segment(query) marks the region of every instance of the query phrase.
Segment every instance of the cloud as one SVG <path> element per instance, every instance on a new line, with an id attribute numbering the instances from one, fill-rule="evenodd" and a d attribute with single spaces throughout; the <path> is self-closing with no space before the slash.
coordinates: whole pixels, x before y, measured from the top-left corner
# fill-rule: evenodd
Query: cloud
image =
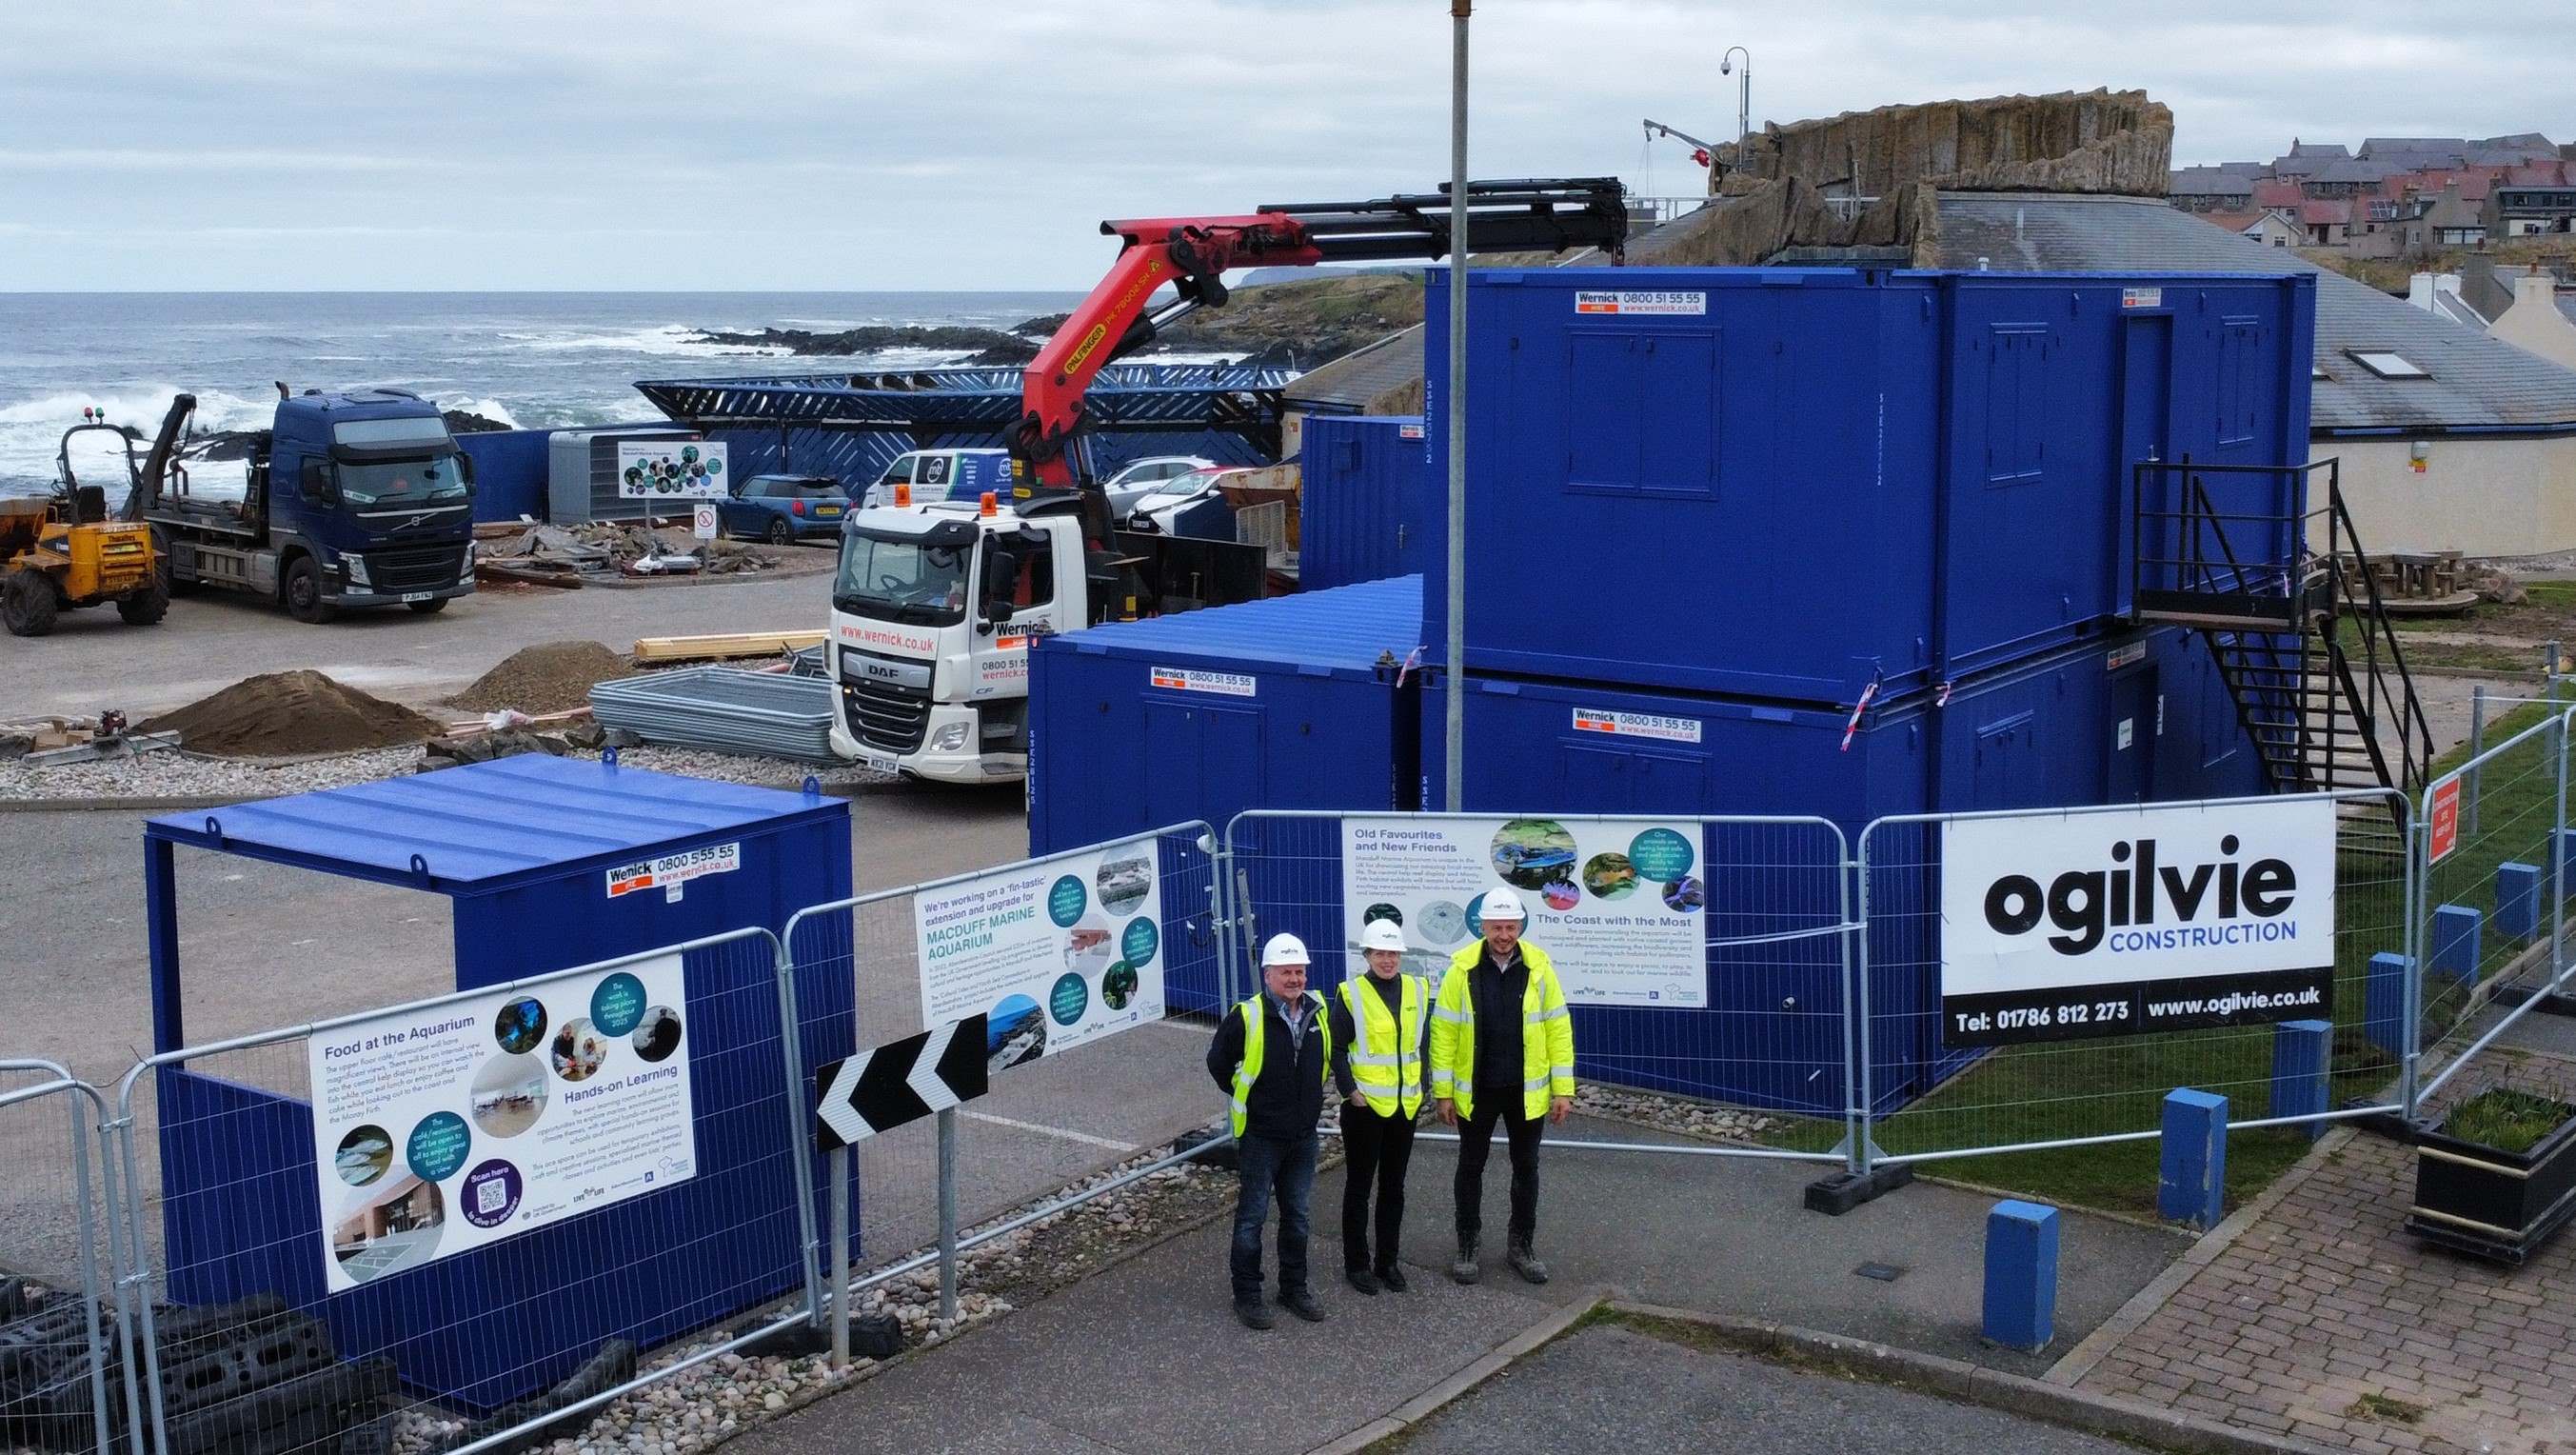
<path id="1" fill-rule="evenodd" d="M 756 0 L 713 8 L 698 0 L 464 0 L 348 6 L 302 0 L 140 1 L 109 7 L 26 7 L 10 17 L 9 135 L 0 153 L 0 223 L 15 223 L 0 269 L 18 287 L 388 287 L 973 288 L 1086 286 L 1108 262 L 1096 220 L 1426 190 L 1446 177 L 1450 21 L 1437 0 L 1023 0 L 1006 7 L 905 0 Z M 1973 10 L 1874 1 L 1753 11 L 1690 0 L 1511 0 L 1482 7 L 1473 24 L 1473 162 L 1480 175 L 1620 175 L 1641 191 L 1696 191 L 1686 146 L 1642 137 L 1645 115 L 1713 139 L 1731 135 L 1737 88 L 1715 60 L 1731 44 L 1751 50 L 1755 123 L 1952 96 L 2141 85 L 2177 111 L 2177 155 L 2194 161 L 2273 156 L 2291 139 L 2538 130 L 2576 138 L 2576 110 L 2560 75 L 2576 26 L 2565 6 L 2500 0 L 2467 14 L 2387 0 L 2245 6 L 2238 0 L 2106 0 L 2078 11 L 2030 0 L 1994 0 Z M 120 240 L 93 250 L 24 229 Z M 267 228 L 264 250 L 231 246 L 241 227 Z"/>

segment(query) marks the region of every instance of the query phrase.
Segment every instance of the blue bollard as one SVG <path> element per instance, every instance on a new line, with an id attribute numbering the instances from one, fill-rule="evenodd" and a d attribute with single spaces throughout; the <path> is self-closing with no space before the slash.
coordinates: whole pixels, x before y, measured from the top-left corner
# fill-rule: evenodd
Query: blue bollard
<path id="1" fill-rule="evenodd" d="M 2190 1088 L 2170 1091 L 2163 1103 L 2158 1209 L 2161 1217 L 2206 1231 L 2223 1218 L 2228 1099 Z"/>
<path id="2" fill-rule="evenodd" d="M 2576 889 L 2576 830 L 2562 828 L 2554 831 L 2553 836 L 2557 846 L 2558 861 L 2562 876 L 2562 887 L 2566 889 Z"/>
<path id="3" fill-rule="evenodd" d="M 2539 904 L 2541 872 L 2539 866 L 2509 861 L 2497 865 L 2495 888 L 2495 919 L 2501 932 L 2517 940 L 2533 939 L 2539 932 Z"/>
<path id="4" fill-rule="evenodd" d="M 2364 1030 L 2369 1041 L 2393 1057 L 2403 1056 L 2405 1048 L 2404 1012 L 2407 978 L 2413 971 L 2412 958 L 2392 952 L 2381 952 L 2370 959 L 2365 987 Z"/>
<path id="5" fill-rule="evenodd" d="M 2059 1244 L 2059 1216 L 2055 1207 L 2018 1200 L 2003 1200 L 1992 1206 L 1986 1225 L 1982 1332 L 1985 1341 L 2022 1352 L 2037 1353 L 2053 1339 Z"/>
<path id="6" fill-rule="evenodd" d="M 2429 961 L 2431 969 L 2474 988 L 2479 978 L 2482 915 L 2475 908 L 2447 903 L 2435 908 L 2432 918 Z"/>
<path id="7" fill-rule="evenodd" d="M 2276 1024 L 2270 1087 L 2270 1117 L 2321 1116 L 2329 1110 L 2331 1022 L 2320 1020 L 2299 1020 Z M 2314 1141 L 2328 1129 L 2324 1121 L 2310 1121 L 2297 1128 Z"/>

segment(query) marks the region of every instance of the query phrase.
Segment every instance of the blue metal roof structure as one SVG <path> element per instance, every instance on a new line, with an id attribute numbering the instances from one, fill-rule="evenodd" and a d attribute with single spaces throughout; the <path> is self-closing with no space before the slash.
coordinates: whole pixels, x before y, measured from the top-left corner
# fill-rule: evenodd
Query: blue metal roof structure
<path id="1" fill-rule="evenodd" d="M 728 444 L 737 478 L 768 471 L 834 475 L 848 485 L 872 484 L 896 456 L 913 449 L 997 447 L 1022 414 L 1024 370 L 1017 365 L 639 381 L 636 386 L 666 416 Z M 1295 371 L 1271 364 L 1130 364 L 1104 368 L 1086 396 L 1091 427 L 1084 438 L 1093 471 L 1104 477 L 1131 459 L 1163 454 L 1196 454 L 1224 464 L 1264 464 L 1279 457 L 1281 395 Z"/>
<path id="2" fill-rule="evenodd" d="M 165 815 L 146 822 L 146 837 L 343 875 L 443 892 L 486 892 L 593 860 L 623 860 L 685 838 L 735 831 L 799 813 L 839 814 L 844 806 L 794 793 L 662 774 L 595 761 L 532 754 L 205 811 Z"/>
<path id="3" fill-rule="evenodd" d="M 1292 666 L 1305 676 L 1370 676 L 1389 655 L 1399 664 L 1422 640 L 1423 578 L 1418 574 L 1129 622 L 1106 623 L 1042 640 L 1039 650 L 1098 655 L 1141 651 L 1168 660 L 1200 659 Z"/>

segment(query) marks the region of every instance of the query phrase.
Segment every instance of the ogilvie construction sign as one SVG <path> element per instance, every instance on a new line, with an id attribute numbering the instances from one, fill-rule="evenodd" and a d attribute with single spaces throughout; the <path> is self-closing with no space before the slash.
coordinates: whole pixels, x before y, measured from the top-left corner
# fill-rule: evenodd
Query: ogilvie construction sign
<path id="1" fill-rule="evenodd" d="M 2289 799 L 2218 806 L 2155 807 L 2045 819 L 2026 816 L 1948 821 L 1943 827 L 1942 1035 L 1950 1046 L 1992 1045 L 2325 1017 L 2330 1014 L 2335 916 L 2335 823 L 2330 800 Z"/>

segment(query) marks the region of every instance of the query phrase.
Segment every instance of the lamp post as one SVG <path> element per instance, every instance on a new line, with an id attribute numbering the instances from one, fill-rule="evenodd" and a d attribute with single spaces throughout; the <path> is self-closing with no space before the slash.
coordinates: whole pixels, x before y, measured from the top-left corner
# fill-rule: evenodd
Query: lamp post
<path id="1" fill-rule="evenodd" d="M 1453 35 L 1451 131 L 1452 164 L 1448 344 L 1449 373 L 1445 431 L 1448 445 L 1447 512 L 1447 616 L 1444 649 L 1444 808 L 1452 813 L 1463 810 L 1464 704 L 1465 447 L 1466 299 L 1468 245 L 1467 91 L 1471 0 L 1452 0 Z"/>
<path id="2" fill-rule="evenodd" d="M 1749 51 L 1740 46 L 1733 46 L 1722 56 L 1721 75 L 1734 73 L 1734 57 L 1743 56 L 1743 64 L 1739 79 L 1739 121 L 1738 142 L 1740 147 L 1749 134 L 1749 96 L 1751 73 Z"/>

